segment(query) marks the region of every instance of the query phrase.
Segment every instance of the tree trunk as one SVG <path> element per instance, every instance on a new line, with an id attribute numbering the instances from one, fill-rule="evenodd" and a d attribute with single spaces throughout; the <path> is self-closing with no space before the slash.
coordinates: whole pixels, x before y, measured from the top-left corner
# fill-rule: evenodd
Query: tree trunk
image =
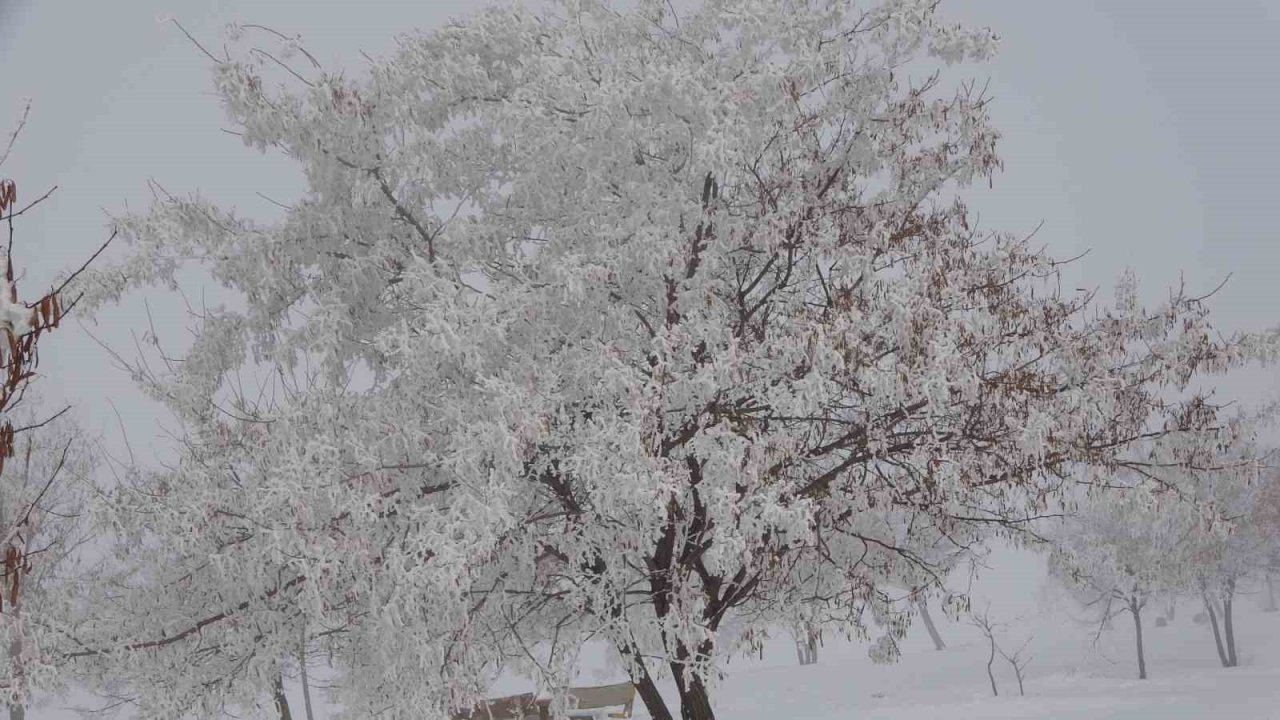
<path id="1" fill-rule="evenodd" d="M 921 618 L 935 646 L 935 649 L 939 651 L 944 650 L 946 646 L 937 629 L 932 619 L 928 609 L 926 600 L 921 599 L 916 602 Z"/>
<path id="2" fill-rule="evenodd" d="M 1265 575 L 1268 593 L 1268 604 L 1264 611 L 1267 612 L 1275 612 L 1280 609 L 1277 606 L 1275 594 L 1273 578 L 1271 573 L 1267 572 Z"/>
<path id="3" fill-rule="evenodd" d="M 1224 649 L 1219 629 L 1216 612 L 1213 603 L 1206 593 L 1204 599 L 1205 606 L 1208 614 L 1215 641 L 1217 652 L 1223 667 L 1230 667 L 1226 653 Z"/>
<path id="4" fill-rule="evenodd" d="M 617 644 L 617 648 L 624 661 L 632 671 L 631 678 L 652 720 L 674 720 L 672 715 L 647 668 L 637 648 L 633 646 L 624 644 Z"/>
<path id="5" fill-rule="evenodd" d="M 277 676 L 274 687 L 274 693 L 273 700 L 279 715 L 280 720 L 292 720 L 292 717 L 287 697 L 286 697 L 281 676 Z"/>
<path id="6" fill-rule="evenodd" d="M 800 665 L 807 665 L 816 663 L 817 657 L 817 647 L 815 638 L 809 637 L 810 638 L 797 639 L 796 644 L 798 657 Z"/>
<path id="7" fill-rule="evenodd" d="M 1175 618 L 1177 601 L 1177 596 L 1173 594 L 1170 594 L 1168 599 L 1167 618 L 1168 622 L 1170 623 L 1174 622 Z"/>
<path id="8" fill-rule="evenodd" d="M 990 653 L 987 665 L 987 671 L 989 678 L 993 695 L 998 697 L 998 691 L 992 667 L 996 653 L 994 636 L 988 635 L 990 646 Z"/>
<path id="9" fill-rule="evenodd" d="M 795 638 L 797 653 L 800 665 L 807 665 L 816 663 L 818 656 L 818 652 L 817 633 L 810 628 L 806 628 L 797 632 Z"/>
<path id="10" fill-rule="evenodd" d="M 1143 639 L 1143 632 L 1140 613 L 1142 609 L 1135 598 L 1131 598 L 1129 602 L 1129 609 L 1133 618 L 1135 629 L 1136 649 L 1139 674 L 1139 679 L 1147 679 Z"/>
<path id="11" fill-rule="evenodd" d="M 702 678 L 691 672 L 686 672 L 687 667 L 702 658 L 709 657 L 714 647 L 710 641 L 704 641 L 698 645 L 695 652 L 691 653 L 682 642 L 677 641 L 676 660 L 669 664 L 676 684 L 681 704 L 681 720 L 715 720 L 715 715 L 712 707 L 708 690 Z"/>
<path id="12" fill-rule="evenodd" d="M 1015 672 L 1015 677 L 1018 684 L 1020 696 L 1025 696 L 1024 682 L 1023 678 L 1022 667 L 1017 661 L 1010 660 L 1010 664 L 1012 665 Z"/>
<path id="13" fill-rule="evenodd" d="M 654 681 L 647 671 L 644 671 L 639 678 L 635 679 L 634 683 L 650 717 L 654 720 L 675 720 L 660 693 Z"/>
<path id="14" fill-rule="evenodd" d="M 14 682 L 20 690 L 25 691 L 25 670 L 21 658 L 24 647 L 24 639 L 20 617 L 22 606 L 22 595 L 15 590 L 15 595 L 12 599 L 10 609 L 15 627 L 15 632 L 10 644 L 9 651 L 10 660 L 14 663 Z M 21 703 L 16 703 L 9 706 L 9 714 L 10 720 L 25 720 L 25 705 Z M 21 566 L 11 567 L 5 566 L 6 574 L 21 572 Z"/>
<path id="15" fill-rule="evenodd" d="M 304 634 L 304 643 L 301 648 L 299 655 L 301 681 L 304 703 L 304 708 L 306 720 L 314 720 L 307 670 L 307 660 L 305 640 Z"/>
<path id="16" fill-rule="evenodd" d="M 681 699 L 681 720 L 715 720 L 715 715 L 711 705 L 709 693 L 701 678 L 692 675 L 686 679 L 677 674 L 676 683 Z"/>
<path id="17" fill-rule="evenodd" d="M 1234 579 L 1227 581 L 1227 590 L 1223 602 L 1223 620 L 1228 662 L 1230 667 L 1236 667 L 1238 663 L 1234 633 L 1233 616 L 1233 600 L 1235 585 Z"/>

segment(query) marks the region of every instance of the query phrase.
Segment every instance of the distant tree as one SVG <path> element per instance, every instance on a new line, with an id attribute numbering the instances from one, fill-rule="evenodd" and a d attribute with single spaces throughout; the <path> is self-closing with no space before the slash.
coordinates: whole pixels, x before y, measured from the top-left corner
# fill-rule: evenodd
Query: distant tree
<path id="1" fill-rule="evenodd" d="M 1258 481 L 1263 456 L 1248 440 L 1253 430 L 1243 431 L 1235 442 L 1197 453 L 1190 467 L 1168 467 L 1155 460 L 1142 472 L 1160 481 L 1154 490 L 1133 487 L 1133 475 L 1117 476 L 1116 488 L 1091 495 L 1053 533 L 1054 547 L 1050 569 L 1074 589 L 1080 602 L 1099 611 L 1101 622 L 1113 616 L 1117 607 L 1131 615 L 1134 625 L 1140 678 L 1147 677 L 1143 641 L 1142 611 L 1154 598 L 1184 592 L 1196 593 L 1205 605 L 1205 620 L 1213 632 L 1218 654 L 1224 668 L 1238 665 L 1233 607 L 1239 584 L 1264 566 L 1268 547 L 1258 506 L 1262 488 Z"/>
<path id="2" fill-rule="evenodd" d="M 1250 513 L 1251 522 L 1264 546 L 1262 553 L 1263 564 L 1260 571 L 1266 586 L 1267 598 L 1265 612 L 1275 612 L 1280 609 L 1277 605 L 1273 576 L 1280 571 L 1280 473 L 1273 466 L 1264 473 Z"/>
<path id="3" fill-rule="evenodd" d="M 1188 565 L 1192 573 L 1192 589 L 1199 592 L 1204 603 L 1220 660 L 1225 668 L 1238 666 L 1237 634 L 1235 630 L 1234 605 L 1241 583 L 1264 572 L 1271 549 L 1268 529 L 1257 523 L 1265 516 L 1254 512 L 1265 487 L 1260 481 L 1261 465 L 1242 462 L 1232 471 L 1200 476 L 1190 489 L 1201 512 L 1192 528 Z"/>
<path id="4" fill-rule="evenodd" d="M 1132 451 L 1139 440 L 1177 435 L 1187 444 L 1221 441 L 1219 410 L 1190 390 L 1191 378 L 1274 355 L 1274 337 L 1220 338 L 1201 299 L 1177 291 L 1159 308 L 1142 308 L 1132 276 L 1119 282 L 1113 308 L 1058 289 L 1061 263 L 1023 237 L 980 231 L 955 191 L 990 178 L 1000 165 L 983 91 L 916 68 L 989 56 L 995 37 L 940 21 L 934 0 L 892 0 L 864 5 L 786 0 L 712 0 L 678 17 L 666 1 L 562 0 L 540 11 L 504 6 L 405 40 L 362 81 L 322 70 L 292 41 L 282 51 L 215 59 L 215 87 L 249 146 L 276 149 L 299 163 L 310 186 L 277 223 L 251 222 L 202 199 L 161 195 L 150 212 L 117 219 L 134 254 L 95 276 L 98 302 L 150 283 L 174 284 L 179 267 L 201 263 L 245 305 L 207 310 L 182 361 L 143 382 L 178 417 L 191 440 L 177 465 L 149 475 L 136 497 L 151 515 L 136 544 L 160 564 L 129 610 L 150 612 L 152 623 L 122 618 L 91 652 L 158 708 L 215 707 L 269 697 L 302 626 L 333 634 L 340 700 L 357 716 L 386 710 L 438 718 L 472 705 L 499 667 L 528 675 L 562 698 L 578 648 L 588 636 L 612 642 L 655 720 L 711 720 L 726 617 L 742 620 L 741 639 L 804 616 L 860 638 L 879 625 L 875 657 L 893 660 L 912 611 L 897 589 L 936 587 L 942 569 L 927 551 L 942 536 L 964 549 L 1000 530 L 1015 537 L 1074 483 L 1094 483 L 1146 460 Z M 282 375 L 316 369 L 288 400 L 264 413 L 226 401 L 232 380 L 262 367 Z M 673 678 L 679 707 L 669 706 L 656 683 Z"/>
<path id="5" fill-rule="evenodd" d="M 1100 491 L 1084 499 L 1058 527 L 1047 533 L 1051 541 L 1050 572 L 1070 589 L 1078 602 L 1097 613 L 1096 621 L 1103 627 L 1117 612 L 1129 612 L 1133 623 L 1139 680 L 1148 678 L 1143 637 L 1142 611 L 1157 596 L 1185 586 L 1190 572 L 1186 562 L 1192 529 L 1188 514 L 1176 494 L 1152 493 L 1143 488 L 1118 488 Z"/>

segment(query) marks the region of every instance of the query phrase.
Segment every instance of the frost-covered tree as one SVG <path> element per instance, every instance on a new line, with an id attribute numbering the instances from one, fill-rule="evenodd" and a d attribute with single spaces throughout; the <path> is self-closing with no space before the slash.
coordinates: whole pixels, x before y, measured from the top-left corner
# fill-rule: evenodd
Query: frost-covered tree
<path id="1" fill-rule="evenodd" d="M 3 253 L 4 276 L 0 283 L 0 646 L 4 652 L 0 667 L 0 698 L 8 708 L 9 720 L 21 720 L 33 698 L 65 687 L 66 641 L 83 609 L 77 605 L 78 572 L 77 553 L 88 536 L 89 439 L 71 423 L 64 410 L 55 412 L 43 407 L 32 384 L 36 380 L 41 340 L 58 327 L 76 300 L 63 295 L 68 281 L 37 295 L 20 293 L 14 258 L 14 248 L 24 249 L 16 232 L 17 219 L 36 208 L 53 190 L 21 205 L 16 182 L 0 177 L 0 222 L 9 238 Z M 0 156 L 1 169 L 26 121 L 26 111 Z"/>
<path id="2" fill-rule="evenodd" d="M 1253 429 L 1241 430 L 1235 444 L 1225 444 L 1183 467 L 1163 467 L 1153 462 L 1143 469 L 1157 484 L 1143 488 L 1132 473 L 1116 478 L 1114 488 L 1087 497 L 1052 534 L 1051 572 L 1075 590 L 1078 601 L 1098 611 L 1100 623 L 1118 612 L 1128 612 L 1134 622 L 1139 678 L 1146 678 L 1141 612 L 1151 600 L 1171 594 L 1192 593 L 1203 600 L 1220 658 L 1225 668 L 1237 665 L 1233 605 L 1239 583 L 1264 568 L 1269 546 L 1260 521 L 1259 502 L 1264 486 L 1258 481 L 1262 457 L 1248 441 Z"/>
<path id="3" fill-rule="evenodd" d="M 1192 528 L 1187 564 L 1191 572 L 1188 589 L 1199 594 L 1204 603 L 1220 661 L 1224 667 L 1238 666 L 1234 611 L 1234 603 L 1240 586 L 1246 579 L 1264 574 L 1270 548 L 1266 531 L 1255 522 L 1258 518 L 1253 511 L 1263 486 L 1259 478 L 1261 467 L 1259 461 L 1237 463 L 1228 471 L 1201 476 L 1190 486 L 1196 504 L 1203 509 Z"/>
<path id="4" fill-rule="evenodd" d="M 1266 588 L 1267 596 L 1265 612 L 1275 612 L 1280 609 L 1276 602 L 1274 575 L 1280 572 L 1280 473 L 1274 468 L 1270 468 L 1261 481 L 1250 512 L 1250 521 L 1259 535 L 1259 540 L 1263 543 L 1261 572 Z"/>
<path id="5" fill-rule="evenodd" d="M 93 535 L 90 517 L 94 504 L 91 473 L 93 453 L 92 440 L 63 413 L 54 417 L 30 395 L 24 401 L 31 404 L 10 417 L 29 418 L 22 427 L 33 428 L 16 439 L 14 452 L 0 477 L 0 525 L 6 529 L 3 594 L 0 598 L 0 614 L 9 664 L 4 675 L 11 720 L 23 718 L 30 703 L 66 691 L 70 677 L 66 654 L 73 650 L 74 629 L 86 611 L 79 594 L 94 577 L 93 561 L 84 552 Z"/>
<path id="6" fill-rule="evenodd" d="M 151 714 L 253 703 L 269 695 L 304 626 L 333 642 L 338 698 L 353 716 L 440 717 L 474 702 L 497 667 L 524 672 L 561 691 L 583 637 L 607 638 L 616 648 L 654 719 L 710 720 L 725 618 L 742 623 L 738 636 L 801 619 L 864 635 L 867 615 L 887 632 L 876 653 L 890 659 L 911 611 L 898 591 L 938 582 L 932 547 L 941 536 L 960 548 L 1042 513 L 1068 485 L 1097 482 L 1138 461 L 1133 443 L 1176 434 L 1188 449 L 1222 427 L 1215 407 L 1186 390 L 1191 377 L 1274 354 L 1269 337 L 1220 338 L 1201 300 L 1177 291 L 1159 308 L 1142 308 L 1131 276 L 1119 282 L 1113 307 L 1058 290 L 1060 263 L 1022 237 L 977 229 L 955 191 L 992 176 L 999 164 L 985 96 L 972 82 L 946 83 L 930 67 L 989 55 L 992 33 L 942 24 L 932 1 L 710 0 L 679 17 L 663 1 L 562 0 L 541 11 L 505 6 L 404 39 L 360 80 L 321 70 L 308 56 L 281 72 L 296 44 L 216 61 L 215 86 L 248 145 L 295 159 L 309 186 L 276 223 L 253 222 L 201 198 L 161 196 L 149 212 L 117 219 L 133 253 L 90 284 L 98 303 L 142 285 L 175 283 L 178 268 L 200 263 L 245 303 L 205 311 L 194 342 L 174 369 L 141 378 L 184 424 L 187 448 L 174 466 L 140 476 L 128 554 L 155 562 L 146 583 L 116 599 L 86 654 L 136 689 Z M 268 409 L 234 401 L 228 382 L 261 368 L 287 391 Z M 677 708 L 657 691 L 663 673 L 675 679 Z"/>
<path id="7" fill-rule="evenodd" d="M 1058 526 L 1048 533 L 1051 541 L 1050 572 L 1068 587 L 1077 601 L 1097 614 L 1096 620 L 1101 625 L 1119 612 L 1128 612 L 1133 621 L 1138 679 L 1147 679 L 1142 610 L 1160 594 L 1185 589 L 1192 571 L 1186 564 L 1191 544 L 1192 516 L 1176 493 L 1157 493 L 1143 489 L 1111 489 L 1089 496 Z"/>

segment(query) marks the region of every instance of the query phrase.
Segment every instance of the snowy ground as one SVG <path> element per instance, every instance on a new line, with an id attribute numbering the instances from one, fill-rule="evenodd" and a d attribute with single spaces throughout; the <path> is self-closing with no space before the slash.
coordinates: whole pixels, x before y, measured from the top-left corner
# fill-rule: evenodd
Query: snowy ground
<path id="1" fill-rule="evenodd" d="M 729 675 L 719 693 L 719 716 L 734 720 L 854 720 L 892 720 L 1053 718 L 1059 720 L 1151 720 L 1239 718 L 1280 719 L 1280 615 L 1264 615 L 1249 608 L 1242 614 L 1240 631 L 1243 656 L 1240 668 L 1220 668 L 1208 628 L 1192 624 L 1189 611 L 1170 627 L 1148 630 L 1148 680 L 1138 681 L 1129 644 L 1128 628 L 1120 624 L 1100 641 L 1097 653 L 1081 653 L 1077 642 L 1037 637 L 1030 647 L 1036 654 L 1027 670 L 1026 697 L 1019 697 L 1011 668 L 995 666 L 1001 697 L 992 697 L 986 673 L 986 642 L 955 626 L 941 628 L 952 639 L 965 638 L 939 653 L 915 637 L 897 665 L 873 666 L 859 647 L 828 647 L 817 665 L 802 667 L 795 664 L 747 668 Z M 1066 625 L 1052 629 L 1055 636 L 1083 630 Z"/>
<path id="2" fill-rule="evenodd" d="M 913 626 L 898 664 L 876 666 L 866 656 L 867 645 L 827 640 L 816 665 L 800 667 L 789 638 L 781 636 L 766 648 L 764 659 L 733 660 L 716 695 L 717 716 L 726 720 L 975 720 L 1052 718 L 1056 720 L 1271 720 L 1280 720 L 1280 613 L 1262 613 L 1258 594 L 1241 597 L 1236 608 L 1240 667 L 1221 668 L 1208 626 L 1192 622 L 1200 606 L 1190 598 L 1181 599 L 1173 623 L 1160 629 L 1154 626 L 1159 609 L 1149 608 L 1144 619 L 1149 680 L 1138 681 L 1131 620 L 1125 614 L 1093 642 L 1094 627 L 1085 626 L 1081 614 L 1044 587 L 1041 558 L 1025 553 L 1006 552 L 990 559 L 994 569 L 983 573 L 974 590 L 975 608 L 990 607 L 992 619 L 1009 622 L 1001 642 L 1012 649 L 1030 637 L 1025 697 L 1020 697 L 1011 667 L 998 658 L 995 668 L 1001 697 L 992 697 L 986 672 L 987 644 L 976 630 L 932 612 L 949 647 L 936 652 L 922 627 Z M 618 669 L 585 670 L 580 679 L 583 684 L 622 680 Z M 647 717 L 637 701 L 636 717 Z"/>

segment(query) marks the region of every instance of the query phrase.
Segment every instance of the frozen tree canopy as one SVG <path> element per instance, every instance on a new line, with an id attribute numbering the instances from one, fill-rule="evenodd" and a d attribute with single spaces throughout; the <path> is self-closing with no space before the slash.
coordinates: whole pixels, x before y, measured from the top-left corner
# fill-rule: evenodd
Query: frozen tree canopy
<path id="1" fill-rule="evenodd" d="M 1067 489 L 1149 463 L 1151 442 L 1166 437 L 1159 463 L 1181 468 L 1237 431 L 1210 402 L 1187 389 L 1192 378 L 1275 355 L 1270 336 L 1220 337 L 1200 299 L 1176 291 L 1160 307 L 1141 307 L 1133 278 L 1121 278 L 1111 307 L 1058 288 L 1059 262 L 1024 238 L 977 228 L 957 193 L 1000 167 L 981 86 L 926 69 L 989 56 L 996 42 L 990 31 L 942 25 L 931 1 L 711 0 L 678 17 L 661 1 L 560 0 L 543 12 L 505 5 L 432 32 L 409 35 L 361 80 L 321 70 L 292 47 L 231 57 L 214 66 L 215 85 L 246 144 L 293 158 L 309 183 L 278 223 L 252 222 L 199 197 L 162 196 L 151 211 L 117 219 L 131 255 L 83 283 L 95 304 L 148 284 L 172 284 L 180 267 L 198 263 L 245 302 L 208 311 L 186 356 L 140 381 L 185 423 L 187 446 L 176 466 L 141 476 L 119 498 L 117 524 L 133 564 L 80 654 L 134 685 L 153 716 L 251 703 L 272 684 L 306 632 L 342 671 L 337 693 L 352 716 L 441 717 L 474 701 L 498 666 L 518 669 L 557 691 L 584 637 L 606 637 L 622 658 L 653 718 L 709 719 L 726 617 L 742 632 L 794 619 L 863 634 L 866 613 L 889 631 L 876 650 L 891 659 L 909 614 L 899 589 L 928 587 L 966 545 L 1046 512 Z M 241 396 L 230 380 L 265 367 L 275 377 L 271 403 Z M 674 676 L 681 707 L 667 707 L 653 681 Z"/>

